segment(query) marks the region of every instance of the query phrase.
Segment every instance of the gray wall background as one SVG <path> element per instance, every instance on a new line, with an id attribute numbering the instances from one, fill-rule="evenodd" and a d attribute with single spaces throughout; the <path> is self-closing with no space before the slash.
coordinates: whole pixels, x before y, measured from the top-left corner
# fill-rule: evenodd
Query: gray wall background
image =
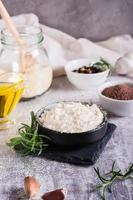
<path id="1" fill-rule="evenodd" d="M 95 41 L 102 40 L 115 35 L 128 33 L 129 34 L 133 34 L 133 0 L 2 0 L 5 4 L 11 15 L 14 15 L 24 13 L 32 12 L 38 15 L 41 23 L 57 28 L 76 37 L 86 37 L 91 39 Z"/>

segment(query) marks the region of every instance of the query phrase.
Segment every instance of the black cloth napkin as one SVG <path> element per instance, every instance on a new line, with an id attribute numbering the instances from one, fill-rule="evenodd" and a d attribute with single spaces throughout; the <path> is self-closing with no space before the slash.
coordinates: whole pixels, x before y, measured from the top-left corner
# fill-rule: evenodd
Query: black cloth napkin
<path id="1" fill-rule="evenodd" d="M 56 161 L 69 163 L 79 165 L 87 165 L 85 166 L 93 165 L 97 160 L 107 144 L 116 128 L 116 125 L 109 123 L 108 126 L 107 131 L 104 137 L 100 140 L 96 142 L 95 143 L 80 147 L 72 148 L 68 147 L 62 148 L 58 146 L 55 146 L 51 145 L 42 153 L 42 157 L 44 157 L 50 160 L 54 160 Z"/>

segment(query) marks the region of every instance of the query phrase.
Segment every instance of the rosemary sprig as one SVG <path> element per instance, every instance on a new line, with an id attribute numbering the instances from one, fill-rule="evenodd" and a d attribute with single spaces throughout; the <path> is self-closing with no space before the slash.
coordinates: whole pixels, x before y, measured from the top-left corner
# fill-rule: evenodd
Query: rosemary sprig
<path id="1" fill-rule="evenodd" d="M 112 167 L 111 171 L 110 171 L 104 176 L 101 175 L 100 172 L 99 168 L 94 168 L 95 171 L 97 175 L 101 182 L 101 184 L 97 185 L 95 189 L 96 190 L 100 190 L 101 192 L 101 196 L 103 200 L 107 199 L 106 198 L 107 191 L 108 193 L 112 193 L 112 186 L 114 183 L 115 182 L 120 181 L 124 181 L 124 180 L 133 178 L 133 164 L 130 165 L 126 171 L 123 174 L 121 170 L 117 170 L 113 169 L 115 168 L 115 160 L 112 165 Z"/>
<path id="2" fill-rule="evenodd" d="M 22 124 L 21 128 L 18 129 L 18 132 L 19 136 L 15 137 L 10 139 L 10 141 L 7 145 L 9 146 L 17 152 L 24 155 L 35 154 L 40 155 L 42 152 L 48 145 L 46 142 L 46 140 L 50 139 L 48 137 L 44 135 L 40 135 L 38 132 L 38 126 L 34 112 L 31 112 L 31 124 L 30 126 L 26 124 L 22 123 Z"/>
<path id="3" fill-rule="evenodd" d="M 112 68 L 110 64 L 102 58 L 99 58 L 101 59 L 97 62 L 93 63 L 92 64 L 91 66 L 95 67 L 101 70 L 102 71 L 104 71 L 108 69 L 111 70 L 111 68 Z"/>

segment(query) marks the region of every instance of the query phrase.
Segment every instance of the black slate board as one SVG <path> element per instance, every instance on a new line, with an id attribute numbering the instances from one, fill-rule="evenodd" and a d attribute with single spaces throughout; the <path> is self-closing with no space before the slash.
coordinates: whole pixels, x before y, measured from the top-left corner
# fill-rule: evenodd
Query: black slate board
<path id="1" fill-rule="evenodd" d="M 97 160 L 107 144 L 116 128 L 116 125 L 110 123 L 109 122 L 107 131 L 104 137 L 100 140 L 95 143 L 87 145 L 88 146 L 76 147 L 72 148 L 68 147 L 62 148 L 58 146 L 49 145 L 49 147 L 40 155 L 50 160 L 54 160 L 56 161 L 69 163 L 77 165 L 87 165 L 85 166 L 93 165 Z"/>

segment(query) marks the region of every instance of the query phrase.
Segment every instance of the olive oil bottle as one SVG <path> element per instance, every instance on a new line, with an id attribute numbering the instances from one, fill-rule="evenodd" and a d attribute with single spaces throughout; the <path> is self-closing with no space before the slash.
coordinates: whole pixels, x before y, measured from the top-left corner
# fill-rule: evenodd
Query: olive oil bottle
<path id="1" fill-rule="evenodd" d="M 24 86 L 21 86 L 21 83 L 17 82 L 19 83 L 0 83 L 0 118 L 2 118 L 8 116 L 10 113 L 16 106 L 21 97 L 22 94 L 24 90 Z"/>
<path id="2" fill-rule="evenodd" d="M 8 118 L 9 114 L 13 111 L 20 99 L 22 95 L 25 88 L 23 84 L 23 80 L 18 80 L 11 82 L 12 81 L 7 82 L 3 81 L 3 83 L 0 78 L 0 129 L 6 129 L 2 127 L 4 127 L 4 123 L 6 125 L 10 123 L 10 120 Z"/>

